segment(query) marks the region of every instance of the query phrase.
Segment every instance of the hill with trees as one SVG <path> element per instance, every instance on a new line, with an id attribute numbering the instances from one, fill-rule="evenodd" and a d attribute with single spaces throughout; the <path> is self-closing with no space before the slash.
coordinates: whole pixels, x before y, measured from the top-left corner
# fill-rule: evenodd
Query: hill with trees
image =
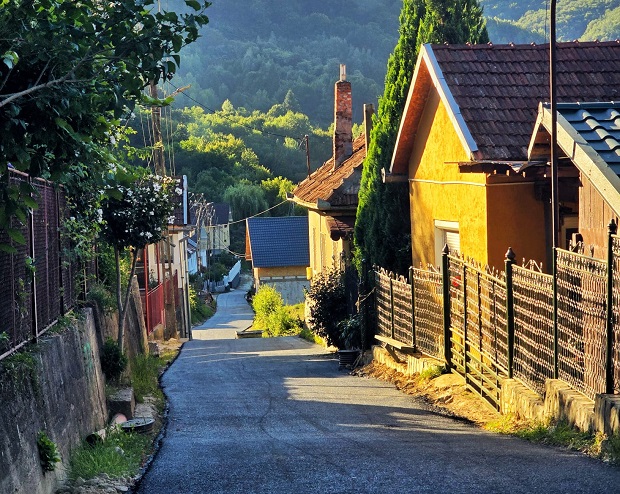
<path id="1" fill-rule="evenodd" d="M 336 2 L 325 0 L 214 0 L 208 10 L 210 24 L 201 31 L 201 37 L 183 52 L 182 63 L 174 82 L 178 86 L 191 84 L 191 95 L 208 107 L 219 110 L 224 101 L 229 100 L 235 107 L 266 112 L 275 104 L 282 102 L 290 90 L 299 103 L 299 109 L 315 125 L 326 128 L 333 119 L 333 88 L 340 62 L 347 65 L 348 78 L 353 84 L 354 122 L 362 121 L 362 103 L 378 104 L 378 98 L 382 94 L 388 59 L 398 40 L 398 18 L 403 2 L 399 0 L 343 0 Z M 548 0 L 481 0 L 490 40 L 494 43 L 543 43 L 548 35 Z M 557 0 L 558 40 L 606 40 L 620 38 L 620 7 L 617 0 Z M 162 0 L 162 5 L 181 6 L 181 0 Z M 437 0 L 422 0 L 427 5 L 437 4 Z M 179 104 L 191 106 L 190 102 L 179 99 Z"/>

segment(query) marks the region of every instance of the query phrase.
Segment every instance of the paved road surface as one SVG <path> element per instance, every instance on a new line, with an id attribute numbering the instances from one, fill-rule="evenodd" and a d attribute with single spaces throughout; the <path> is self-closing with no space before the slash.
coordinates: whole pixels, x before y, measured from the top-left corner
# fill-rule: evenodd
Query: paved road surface
<path id="1" fill-rule="evenodd" d="M 620 491 L 620 471 L 575 453 L 534 445 L 520 440 L 488 433 L 466 424 L 428 412 L 421 401 L 398 391 L 388 384 L 377 380 L 354 377 L 338 369 L 338 363 L 320 347 L 296 338 L 250 339 L 235 340 L 227 337 L 230 322 L 205 330 L 205 339 L 186 342 L 179 357 L 164 376 L 163 384 L 170 401 L 169 425 L 160 451 L 137 491 L 144 494 L 199 493 L 606 493 Z"/>
<path id="2" fill-rule="evenodd" d="M 192 338 L 197 339 L 206 339 L 235 338 L 236 331 L 242 331 L 248 328 L 252 323 L 253 317 L 253 313 L 245 298 L 251 282 L 243 277 L 239 288 L 230 291 L 230 292 L 217 295 L 217 310 L 215 314 L 203 324 L 192 328 Z"/>

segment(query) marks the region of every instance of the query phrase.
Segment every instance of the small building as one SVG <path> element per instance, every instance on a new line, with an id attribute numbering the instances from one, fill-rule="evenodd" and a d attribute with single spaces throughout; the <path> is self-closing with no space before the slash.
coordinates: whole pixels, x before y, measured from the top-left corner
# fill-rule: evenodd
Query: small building
<path id="1" fill-rule="evenodd" d="M 290 216 L 288 217 L 263 217 L 247 218 L 246 223 L 247 228 L 246 241 L 246 259 L 252 262 L 253 281 L 256 291 L 264 284 L 272 286 L 281 294 L 285 304 L 292 305 L 303 302 L 305 298 L 304 290 L 310 286 L 306 275 L 309 263 L 308 218 L 304 216 Z"/>
<path id="2" fill-rule="evenodd" d="M 564 240 L 570 240 L 571 248 L 604 260 L 607 254 L 608 226 L 612 219 L 617 226 L 620 212 L 620 102 L 587 102 L 583 103 L 558 103 L 557 110 L 558 176 L 563 177 L 563 197 L 573 199 L 562 203 L 563 222 L 570 227 Z M 538 116 L 529 148 L 529 160 L 548 161 L 550 156 L 551 111 L 548 104 L 540 104 Z"/>

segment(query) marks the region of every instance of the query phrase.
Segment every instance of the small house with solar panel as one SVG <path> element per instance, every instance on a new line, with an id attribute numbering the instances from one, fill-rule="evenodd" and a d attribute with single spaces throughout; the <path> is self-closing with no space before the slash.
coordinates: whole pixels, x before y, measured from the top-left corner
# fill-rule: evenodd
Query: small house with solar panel
<path id="1" fill-rule="evenodd" d="M 254 286 L 257 291 L 262 285 L 269 285 L 275 288 L 281 295 L 285 304 L 292 305 L 303 302 L 305 298 L 304 290 L 309 288 L 309 282 L 306 275 L 310 262 L 308 234 L 308 216 L 290 216 L 288 217 L 264 217 L 247 218 L 246 223 L 246 260 L 251 260 Z"/>

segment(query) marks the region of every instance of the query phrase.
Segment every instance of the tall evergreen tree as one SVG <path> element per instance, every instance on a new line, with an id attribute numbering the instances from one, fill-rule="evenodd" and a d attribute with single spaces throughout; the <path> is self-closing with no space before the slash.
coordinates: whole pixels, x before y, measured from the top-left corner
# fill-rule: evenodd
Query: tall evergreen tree
<path id="1" fill-rule="evenodd" d="M 478 0 L 404 0 L 400 16 L 399 39 L 393 52 L 389 58 L 383 97 L 379 101 L 378 111 L 373 120 L 370 143 L 362 174 L 354 238 L 356 259 L 358 263 L 363 259 L 404 275 L 411 263 L 411 243 L 408 187 L 404 184 L 383 184 L 382 179 L 382 169 L 389 170 L 399 124 L 407 97 L 420 45 L 424 43 L 486 43 L 489 39 Z"/>

